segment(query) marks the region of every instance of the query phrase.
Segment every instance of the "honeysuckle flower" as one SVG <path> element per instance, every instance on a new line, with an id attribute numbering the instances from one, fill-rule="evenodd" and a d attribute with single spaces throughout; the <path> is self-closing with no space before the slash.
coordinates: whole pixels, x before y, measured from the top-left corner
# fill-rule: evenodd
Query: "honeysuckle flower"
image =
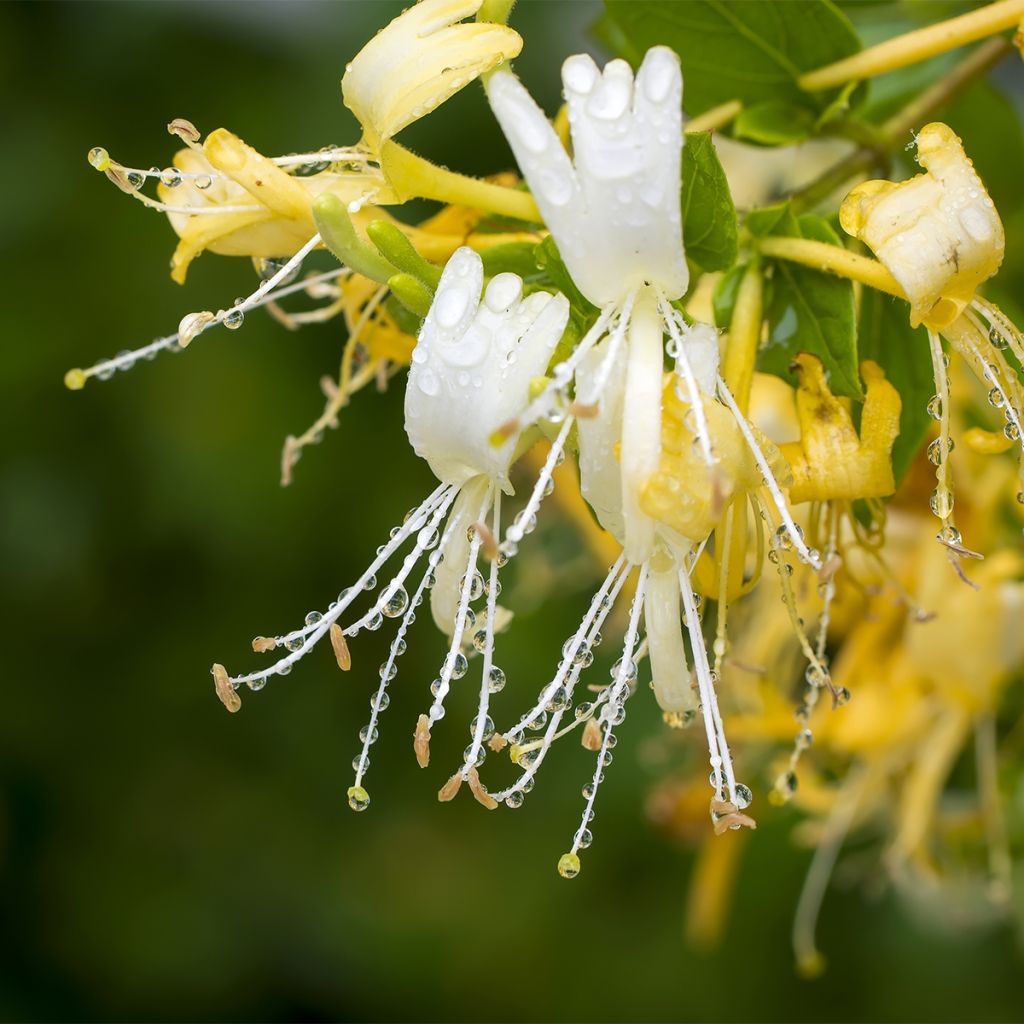
<path id="1" fill-rule="evenodd" d="M 89 162 L 123 190 L 147 206 L 165 212 L 180 240 L 171 262 L 172 279 L 183 284 L 192 261 L 203 251 L 248 257 L 273 268 L 251 295 L 218 312 L 202 311 L 184 316 L 177 332 L 140 349 L 67 374 L 66 383 L 72 389 L 81 388 L 90 377 L 104 378 L 160 351 L 184 349 L 194 337 L 218 323 L 237 329 L 248 311 L 275 301 L 309 254 L 322 245 L 312 209 L 317 198 L 329 193 L 346 206 L 361 231 L 371 220 L 389 217 L 379 208 L 427 193 L 410 191 L 410 173 L 415 180 L 418 167 L 404 167 L 402 196 L 388 182 L 382 146 L 405 153 L 388 140 L 403 128 L 427 114 L 479 76 L 518 54 L 523 43 L 517 32 L 503 25 L 461 21 L 479 11 L 483 0 L 421 0 L 382 29 L 350 63 L 342 81 L 342 95 L 362 126 L 362 140 L 354 147 L 327 147 L 315 152 L 267 158 L 224 128 L 213 131 L 201 145 L 201 134 L 190 121 L 179 118 L 168 124 L 168 131 L 186 144 L 168 168 L 147 170 L 122 166 L 101 146 L 90 150 Z M 426 258 L 444 261 L 465 238 L 464 234 L 422 253 Z M 145 184 L 157 180 L 157 199 L 145 194 Z M 443 173 L 420 160 L 430 172 Z M 330 423 L 335 409 L 323 417 Z"/>
<path id="2" fill-rule="evenodd" d="M 378 159 L 384 142 L 437 107 L 476 78 L 520 54 L 523 39 L 507 25 L 463 20 L 479 12 L 484 0 L 421 0 L 398 16 L 365 45 L 347 67 L 341 85 L 345 105 L 355 114 L 363 130 L 361 146 Z"/>
<path id="3" fill-rule="evenodd" d="M 833 579 L 828 641 L 838 649 L 830 668 L 836 685 L 856 698 L 834 715 L 808 703 L 799 707 L 797 750 L 806 757 L 798 786 L 793 753 L 780 779 L 793 803 L 811 817 L 800 834 L 817 848 L 797 912 L 793 941 L 802 970 L 818 972 L 823 962 L 814 942 L 815 923 L 829 875 L 846 837 L 862 831 L 883 840 L 883 864 L 900 890 L 948 905 L 965 874 L 986 877 L 990 901 L 1006 910 L 1010 883 L 998 778 L 997 724 L 1009 682 L 1018 676 L 1024 649 L 1019 623 L 1024 593 L 1024 561 L 1006 548 L 1014 508 L 1012 470 L 996 459 L 970 451 L 962 461 L 966 499 L 963 512 L 985 558 L 975 573 L 979 589 L 950 587 L 943 554 L 921 528 L 923 516 L 905 501 L 891 506 L 885 533 L 863 542 L 853 517 L 842 523 L 837 545 L 843 565 Z M 729 676 L 750 712 L 726 718 L 732 735 L 747 740 L 783 739 L 794 728 L 788 698 L 794 644 L 786 613 L 769 590 L 755 594 L 745 625 L 732 640 L 739 662 L 760 667 L 758 676 L 736 669 Z M 956 763 L 971 745 L 978 768 L 973 794 L 952 772 Z M 967 842 L 944 835 L 944 820 L 953 815 L 971 832 Z M 810 587 L 800 614 L 815 614 L 813 591 Z"/>
<path id="4" fill-rule="evenodd" d="M 362 811 L 370 801 L 362 782 L 369 763 L 369 749 L 376 739 L 379 714 L 388 706 L 387 687 L 397 673 L 396 660 L 406 648 L 405 636 L 428 589 L 435 623 L 449 636 L 449 651 L 431 688 L 433 703 L 417 725 L 415 749 L 421 765 L 428 764 L 431 727 L 445 715 L 445 700 L 453 682 L 469 669 L 464 648 L 475 647 L 483 656 L 478 710 L 463 765 L 438 795 L 451 799 L 462 781 L 468 781 L 476 798 L 489 807 L 496 806 L 476 774 L 495 729 L 488 715 L 489 696 L 504 686 L 504 673 L 493 662 L 495 633 L 509 617 L 496 603 L 500 589 L 499 570 L 504 561 L 497 548 L 503 494 L 512 494 L 508 470 L 517 453 L 513 448 L 500 452 L 490 442 L 493 413 L 514 414 L 528 403 L 531 382 L 544 371 L 567 323 L 569 308 L 565 297 L 539 291 L 524 297 L 522 280 L 514 274 L 498 274 L 485 286 L 481 257 L 469 248 L 462 248 L 448 261 L 413 352 L 405 403 L 406 429 L 415 452 L 427 461 L 440 483 L 391 534 L 363 575 L 323 612 L 310 612 L 304 627 L 283 635 L 253 641 L 257 652 L 284 648 L 289 652 L 264 670 L 231 677 L 219 664 L 213 670 L 218 694 L 229 710 L 238 710 L 241 684 L 258 691 L 273 676 L 285 674 L 326 635 L 343 670 L 352 664 L 347 641 L 364 629 L 376 630 L 387 617 L 401 620 L 371 706 L 371 719 L 360 735 L 363 746 L 353 765 L 357 777 L 348 792 L 350 807 Z M 339 621 L 363 590 L 378 590 L 372 608 L 344 627 Z M 376 576 L 406 542 L 415 540 L 396 574 L 381 587 Z M 427 564 L 410 596 L 406 581 L 425 556 Z M 551 476 L 547 466 L 525 510 L 526 515 Z M 480 622 L 471 606 L 487 595 Z M 486 580 L 477 567 L 482 553 L 489 561 Z"/>
<path id="5" fill-rule="evenodd" d="M 998 212 L 957 136 L 947 125 L 935 122 L 924 127 L 916 137 L 917 157 L 925 172 L 903 182 L 869 181 L 857 186 L 843 202 L 839 215 L 844 230 L 865 242 L 895 278 L 911 305 L 911 323 L 927 327 L 936 389 L 927 411 L 940 422 L 940 432 L 928 453 L 936 467 L 937 485 L 931 497 L 931 509 L 942 525 L 937 538 L 949 548 L 951 560 L 958 566 L 957 556 L 974 553 L 963 547 L 955 521 L 949 457 L 954 443 L 950 433 L 949 380 L 939 335 L 944 336 L 988 389 L 990 404 L 1003 411 L 1005 438 L 1024 445 L 1021 422 L 1023 405 L 1018 375 L 1005 356 L 1008 349 L 1018 361 L 1024 354 L 1024 344 L 1017 329 L 999 309 L 976 294 L 978 288 L 998 271 L 1004 255 L 1005 238 Z"/>

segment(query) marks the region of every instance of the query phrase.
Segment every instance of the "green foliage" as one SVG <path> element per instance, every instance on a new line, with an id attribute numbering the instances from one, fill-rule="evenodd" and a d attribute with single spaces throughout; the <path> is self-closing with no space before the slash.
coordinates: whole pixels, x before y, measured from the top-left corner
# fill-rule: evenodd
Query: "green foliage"
<path id="1" fill-rule="evenodd" d="M 732 125 L 732 134 L 736 138 L 768 146 L 785 145 L 803 141 L 813 132 L 817 121 L 813 112 L 805 106 L 782 100 L 770 100 L 743 109 Z"/>
<path id="2" fill-rule="evenodd" d="M 801 91 L 795 83 L 800 74 L 845 57 L 860 50 L 860 41 L 848 18 L 828 0 L 688 0 L 684 3 L 661 0 L 606 0 L 606 22 L 601 31 L 605 39 L 617 44 L 620 53 L 633 61 L 653 45 L 670 45 L 680 56 L 685 79 L 685 107 L 692 116 L 735 98 L 749 105 L 777 99 L 816 110 L 818 99 Z"/>
<path id="3" fill-rule="evenodd" d="M 858 352 L 853 287 L 849 281 L 783 260 L 774 261 L 770 292 L 766 301 L 766 318 L 768 322 L 768 339 L 759 355 L 759 369 L 793 382 L 788 367 L 796 353 L 808 352 L 822 359 L 833 393 L 859 399 L 862 395 L 858 367 Z M 775 235 L 804 238 L 838 246 L 842 243 L 827 221 L 814 215 L 795 217 L 787 203 L 773 207 L 752 211 L 745 224 L 754 236 Z"/>
<path id="4" fill-rule="evenodd" d="M 727 180 L 709 133 L 696 133 L 686 136 L 682 157 L 681 212 L 687 257 L 707 271 L 727 270 L 735 261 L 738 249 L 737 217 Z"/>
<path id="5" fill-rule="evenodd" d="M 897 486 L 909 467 L 925 436 L 931 421 L 926 411 L 926 404 L 935 390 L 926 331 L 922 328 L 911 329 L 906 303 L 870 289 L 864 289 L 861 297 L 858 327 L 859 350 L 862 358 L 874 360 L 883 368 L 888 379 L 901 395 L 900 433 L 893 447 L 893 469 Z"/>

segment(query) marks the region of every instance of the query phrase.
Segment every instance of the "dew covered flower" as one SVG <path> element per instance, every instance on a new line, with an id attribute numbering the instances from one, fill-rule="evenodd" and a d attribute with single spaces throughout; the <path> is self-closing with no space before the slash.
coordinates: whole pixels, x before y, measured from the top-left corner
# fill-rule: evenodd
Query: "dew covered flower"
<path id="1" fill-rule="evenodd" d="M 613 566 L 576 634 L 568 640 L 557 673 L 519 723 L 503 735 L 526 770 L 518 783 L 498 796 L 515 795 L 528 785 L 557 735 L 581 668 L 591 659 L 589 637 L 635 570 L 636 580 L 623 649 L 608 686 L 579 714 L 598 761 L 580 827 L 558 869 L 570 877 L 579 871 L 578 850 L 587 846 L 594 797 L 637 675 L 636 658 L 644 629 L 656 697 L 670 724 L 683 725 L 702 712 L 711 766 L 712 815 L 717 831 L 754 824 L 743 812 L 751 792 L 736 779 L 717 703 L 717 675 L 706 650 L 694 582 L 697 565 L 714 530 L 742 534 L 736 545 L 742 567 L 749 501 L 769 519 L 758 498 L 763 487 L 774 509 L 773 542 L 819 569 L 820 555 L 806 547 L 778 481 L 787 471 L 774 448 L 749 424 L 719 372 L 719 337 L 710 325 L 690 324 L 675 305 L 689 285 L 680 214 L 680 155 L 682 151 L 682 79 L 677 54 L 663 46 L 648 51 L 635 77 L 625 61 L 611 61 L 602 72 L 585 54 L 569 58 L 561 69 L 574 157 L 570 159 L 550 122 L 511 72 L 499 69 L 487 82 L 488 97 L 576 286 L 601 312 L 569 357 L 553 368 L 551 383 L 522 417 L 503 426 L 507 444 L 538 416 L 562 422 L 556 450 L 573 422 L 577 422 L 581 489 L 602 524 L 623 546 L 623 556 Z M 542 739 L 522 743 L 526 727 L 549 708 L 553 711 Z M 821 658 L 808 649 L 823 684 L 828 675 Z M 666 357 L 674 363 L 674 372 L 664 373 Z"/>
<path id="2" fill-rule="evenodd" d="M 362 784 L 380 715 L 389 702 L 387 687 L 397 673 L 396 661 L 406 648 L 406 634 L 428 589 L 433 620 L 449 639 L 449 650 L 431 689 L 433 701 L 416 726 L 415 749 L 421 766 L 428 764 L 430 730 L 445 714 L 445 701 L 453 682 L 467 674 L 466 648 L 481 652 L 480 698 L 463 766 L 441 791 L 441 799 L 451 799 L 465 779 L 480 802 L 495 807 L 476 773 L 495 730 L 488 715 L 489 696 L 504 686 L 504 672 L 493 662 L 495 635 L 509 617 L 497 604 L 503 558 L 497 549 L 503 494 L 512 494 L 508 470 L 517 453 L 510 449 L 500 452 L 490 443 L 492 416 L 503 409 L 512 415 L 528 404 L 531 382 L 544 371 L 565 328 L 569 312 L 566 298 L 540 290 L 524 297 L 522 279 L 508 272 L 493 277 L 485 288 L 481 257 L 469 248 L 462 248 L 449 260 L 419 334 L 406 387 L 406 429 L 415 452 L 427 461 L 440 483 L 391 534 L 363 575 L 323 612 L 310 612 L 304 627 L 281 636 L 257 638 L 253 645 L 258 652 L 284 648 L 289 652 L 266 669 L 232 677 L 218 664 L 213 671 L 217 692 L 230 711 L 239 709 L 238 687 L 260 690 L 271 677 L 286 673 L 326 635 L 342 668 L 352 665 L 347 641 L 364 629 L 378 630 L 386 617 L 401 619 L 387 661 L 380 668 L 380 685 L 371 702 L 372 718 L 361 734 L 362 751 L 353 763 L 356 776 L 348 795 L 352 809 L 363 810 L 370 800 Z M 378 593 L 370 609 L 344 626 L 340 620 L 364 590 Z M 379 572 L 406 544 L 412 544 L 396 573 L 382 586 L 377 585 Z M 548 467 L 530 501 L 535 504 L 551 472 Z M 406 583 L 424 559 L 415 587 Z M 482 556 L 488 562 L 486 579 L 479 568 Z M 485 598 L 479 617 L 471 606 Z"/>
<path id="3" fill-rule="evenodd" d="M 1004 258 L 1004 231 L 996 208 L 954 131 L 938 121 L 924 127 L 916 136 L 917 159 L 925 172 L 903 182 L 869 181 L 854 188 L 841 205 L 840 218 L 844 230 L 868 244 L 910 301 L 912 325 L 922 324 L 928 331 L 935 390 L 927 410 L 940 424 L 940 432 L 928 453 L 936 467 L 937 485 L 930 498 L 931 510 L 942 524 L 938 535 L 959 572 L 959 556 L 978 554 L 963 545 L 960 531 L 955 524 L 950 454 L 955 444 L 950 432 L 950 382 L 940 336 L 957 352 L 987 389 L 990 404 L 1002 412 L 1005 441 L 1024 445 L 1021 423 L 1024 407 L 1018 374 L 1007 356 L 1019 361 L 1024 354 L 1020 332 L 997 307 L 977 294 L 977 289 L 997 272 Z"/>
<path id="4" fill-rule="evenodd" d="M 204 251 L 252 258 L 261 279 L 255 292 L 220 310 L 188 313 L 174 334 L 86 369 L 74 368 L 65 377 L 66 386 L 77 391 L 92 377 L 103 379 L 161 351 L 178 351 L 212 326 L 241 327 L 245 314 L 303 289 L 293 282 L 307 256 L 323 246 L 316 217 L 316 202 L 330 196 L 346 209 L 363 235 L 371 221 L 392 218 L 381 208 L 431 193 L 432 178 L 444 173 L 389 140 L 402 129 L 427 114 L 485 72 L 518 54 L 523 43 L 517 32 L 503 25 L 463 20 L 479 12 L 483 0 L 421 0 L 384 27 L 350 63 L 342 80 L 342 97 L 361 123 L 362 137 L 354 147 L 327 146 L 314 152 L 267 157 L 224 127 L 211 132 L 205 139 L 191 122 L 177 117 L 167 130 L 185 143 L 170 167 L 145 169 L 124 166 L 101 147 L 91 149 L 88 161 L 125 192 L 148 207 L 165 213 L 179 240 L 171 262 L 171 279 L 183 284 L 192 261 Z M 466 236 L 444 242 L 428 236 L 422 255 L 444 262 Z M 320 275 L 313 285 L 334 284 L 341 271 Z M 396 191 L 389 178 L 388 167 L 394 165 L 402 184 Z M 148 181 L 157 181 L 156 198 L 144 192 Z M 493 185 L 497 193 L 512 191 Z"/>

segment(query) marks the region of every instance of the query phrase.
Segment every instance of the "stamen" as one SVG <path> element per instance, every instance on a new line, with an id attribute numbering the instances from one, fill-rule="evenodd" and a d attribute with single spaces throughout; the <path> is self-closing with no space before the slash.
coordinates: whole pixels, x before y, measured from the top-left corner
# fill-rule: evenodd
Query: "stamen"
<path id="1" fill-rule="evenodd" d="M 315 612 L 311 623 L 301 629 L 275 639 L 278 645 L 287 647 L 290 653 L 269 667 L 257 672 L 232 678 L 233 686 L 243 682 L 255 689 L 260 689 L 267 679 L 275 675 L 287 674 L 295 663 L 305 656 L 328 631 L 332 625 L 375 577 L 380 568 L 415 530 L 421 529 L 440 504 L 451 505 L 457 489 L 441 483 L 414 512 L 401 527 L 396 527 L 388 543 L 381 548 L 377 556 L 352 587 L 348 589 L 324 615 Z"/>
<path id="2" fill-rule="evenodd" d="M 218 697 L 229 712 L 237 712 L 241 706 L 241 699 L 236 691 L 236 686 L 232 684 L 224 665 L 214 664 L 211 670 L 215 683 L 215 689 Z"/>
<path id="3" fill-rule="evenodd" d="M 604 777 L 603 769 L 612 763 L 610 747 L 614 744 L 613 728 L 625 719 L 625 703 L 630 693 L 630 684 L 635 677 L 635 666 L 633 658 L 637 643 L 639 624 L 648 570 L 645 563 L 641 568 L 631 608 L 628 627 L 624 640 L 622 657 L 614 668 L 614 681 L 610 689 L 607 705 L 603 708 L 600 716 L 604 727 L 604 734 L 594 773 L 587 791 L 586 801 L 579 828 L 575 834 L 571 850 L 560 859 L 558 867 L 562 877 L 575 877 L 579 870 L 578 850 L 589 846 L 592 840 L 592 834 L 588 826 L 593 817 L 593 807 L 599 786 Z"/>
<path id="4" fill-rule="evenodd" d="M 787 502 L 762 450 L 755 438 L 750 426 L 737 405 L 724 379 L 718 376 L 718 389 L 723 399 L 732 412 L 736 422 L 756 462 L 786 530 L 802 561 L 812 566 L 817 572 L 822 568 L 820 557 L 806 547 L 802 532 L 796 525 L 789 510 Z"/>
<path id="5" fill-rule="evenodd" d="M 571 416 L 566 418 L 549 452 L 536 481 L 527 504 L 506 531 L 506 540 L 517 546 L 530 524 L 534 522 L 536 514 L 545 495 L 547 487 L 552 478 L 555 469 L 562 459 L 565 444 L 575 419 Z"/>
<path id="6" fill-rule="evenodd" d="M 345 636 L 343 631 L 339 624 L 336 622 L 331 625 L 329 632 L 331 644 L 339 667 L 342 671 L 349 671 L 351 668 L 351 656 Z"/>
<path id="7" fill-rule="evenodd" d="M 580 655 L 585 650 L 589 651 L 589 644 L 585 637 L 600 625 L 594 626 L 598 619 L 602 623 L 612 608 L 614 601 L 611 591 L 617 594 L 632 567 L 625 567 L 625 555 L 621 554 L 609 570 L 601 586 L 595 594 L 577 630 L 563 647 L 563 657 L 553 678 L 541 691 L 537 703 L 523 716 L 515 726 L 502 734 L 507 741 L 515 742 L 522 737 L 531 722 L 544 712 L 556 690 L 563 686 L 568 675 L 581 659 Z"/>
<path id="8" fill-rule="evenodd" d="M 78 390 L 85 386 L 87 380 L 94 377 L 100 380 L 109 380 L 117 370 L 130 370 L 139 360 L 150 360 L 156 357 L 160 352 L 168 350 L 180 352 L 185 346 L 180 344 L 181 332 L 176 332 L 137 349 L 120 353 L 114 358 L 103 360 L 86 369 L 76 368 L 68 371 L 64 380 L 65 386 L 72 390 Z M 305 289 L 311 281 L 304 281 L 279 288 L 277 291 L 265 295 L 249 308 L 255 308 Z M 336 268 L 319 275 L 314 279 L 317 283 L 331 281 L 346 272 L 345 268 Z"/>
<path id="9" fill-rule="evenodd" d="M 690 406 L 693 410 L 696 420 L 696 432 L 706 464 L 710 466 L 718 462 L 711 449 L 710 432 L 701 395 L 688 356 L 684 334 L 689 328 L 682 319 L 679 313 L 666 300 L 663 293 L 658 289 L 658 302 L 660 311 L 675 347 L 676 371 L 682 378 L 686 387 Z"/>
<path id="10" fill-rule="evenodd" d="M 490 561 L 486 608 L 485 635 L 480 689 L 476 718 L 472 728 L 472 742 L 465 755 L 465 762 L 462 772 L 464 778 L 469 779 L 476 774 L 477 768 L 484 760 L 483 742 L 494 733 L 493 724 L 488 716 L 494 645 L 494 626 L 497 596 L 499 589 L 499 560 L 493 557 Z M 500 532 L 501 492 L 495 488 L 492 512 L 491 537 Z M 476 535 L 482 538 L 482 532 L 477 528 Z"/>
<path id="11" fill-rule="evenodd" d="M 869 784 L 869 774 L 859 773 L 846 780 L 827 823 L 825 837 L 817 846 L 800 895 L 794 919 L 792 941 L 798 969 L 805 977 L 817 976 L 824 968 L 824 957 L 818 949 L 815 939 L 816 925 L 828 882 L 840 850 L 854 821 L 862 793 L 862 788 Z"/>
<path id="12" fill-rule="evenodd" d="M 746 807 L 750 799 L 744 799 L 745 788 L 738 793 L 732 762 L 718 705 L 714 678 L 711 672 L 692 583 L 688 571 L 682 567 L 679 572 L 679 583 L 684 609 L 684 616 L 690 640 L 695 671 L 701 698 L 701 709 L 704 720 L 709 750 L 709 762 L 711 766 L 711 783 L 715 790 L 716 799 L 723 800 L 723 781 L 728 789 L 729 801 L 738 807 Z"/>
<path id="13" fill-rule="evenodd" d="M 795 738 L 786 769 L 776 782 L 775 791 L 784 800 L 794 793 L 797 785 L 797 769 L 802 754 L 813 744 L 813 734 L 809 726 L 824 684 L 828 686 L 833 696 L 834 706 L 849 699 L 849 690 L 835 688 L 827 671 L 827 643 L 831 610 L 836 591 L 834 571 L 819 584 L 823 604 L 819 619 L 815 650 L 815 659 L 811 661 L 806 672 L 803 702 L 796 715 L 802 727 Z M 828 536 L 825 552 L 827 566 L 838 559 L 838 532 L 839 508 L 834 502 L 826 502 L 825 513 L 828 520 Z M 784 590 L 784 600 L 787 599 L 787 608 L 792 600 L 792 593 Z M 785 575 L 784 588 L 789 574 L 777 563 L 780 575 Z"/>
<path id="14" fill-rule="evenodd" d="M 470 542 L 465 573 L 463 579 L 450 648 L 442 667 L 441 675 L 434 685 L 434 700 L 428 712 L 428 716 L 432 724 L 444 717 L 445 712 L 444 701 L 450 689 L 450 684 L 459 658 L 464 658 L 461 652 L 462 644 L 476 571 L 477 561 L 481 544 L 480 536 L 475 530 Z M 480 520 L 485 518 L 496 490 L 495 485 L 491 483 L 487 488 L 476 519 Z"/>
<path id="15" fill-rule="evenodd" d="M 598 638 L 600 631 L 633 567 L 625 563 L 624 555 L 620 557 L 613 566 L 593 601 L 580 627 L 563 649 L 563 657 L 554 680 L 543 689 L 539 700 L 515 728 L 500 736 L 503 741 L 512 740 L 516 745 L 514 761 L 526 769 L 512 785 L 495 795 L 496 799 L 517 807 L 522 794 L 530 785 L 554 742 L 584 724 L 584 747 L 596 752 L 601 746 L 601 731 L 593 716 L 607 698 L 611 687 L 604 687 L 600 696 L 591 705 L 582 704 L 577 707 L 573 722 L 559 731 L 561 720 L 572 705 L 572 697 L 582 673 L 592 662 L 591 650 Z M 520 742 L 529 723 L 548 711 L 551 716 L 541 740 L 524 744 Z M 588 746 L 587 737 L 594 734 L 596 729 L 596 745 Z M 530 755 L 524 764 L 522 754 Z"/>
<path id="16" fill-rule="evenodd" d="M 618 309 L 613 305 L 609 305 L 602 310 L 595 322 L 576 346 L 568 358 L 554 367 L 552 379 L 544 389 L 532 400 L 515 420 L 502 425 L 495 434 L 495 441 L 500 445 L 516 434 L 526 429 L 547 414 L 552 406 L 555 393 L 565 388 L 571 380 L 575 370 L 586 354 L 605 336 L 606 328 Z M 615 329 L 625 331 L 625 326 L 620 313 L 619 322 Z M 626 302 L 629 307 L 632 303 L 632 297 Z"/>
<path id="17" fill-rule="evenodd" d="M 949 455 L 953 447 L 950 431 L 950 393 L 947 369 L 947 358 L 943 352 L 939 336 L 934 331 L 928 330 L 929 346 L 936 392 L 928 406 L 928 413 L 940 421 L 939 438 L 931 443 L 928 450 L 929 459 L 936 467 L 936 487 L 929 499 L 930 510 L 942 523 L 936 539 L 949 545 L 960 545 L 961 535 L 953 520 L 954 497 L 952 490 Z M 969 583 L 960 566 L 957 554 L 947 546 L 950 561 L 958 575 L 965 583 Z"/>

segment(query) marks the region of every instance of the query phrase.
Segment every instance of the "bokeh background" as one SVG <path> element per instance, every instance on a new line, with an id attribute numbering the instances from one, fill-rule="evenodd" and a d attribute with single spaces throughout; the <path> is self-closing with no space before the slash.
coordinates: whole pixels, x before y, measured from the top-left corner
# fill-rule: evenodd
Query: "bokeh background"
<path id="1" fill-rule="evenodd" d="M 401 7 L 389 2 L 292 3 L 45 3 L 0 5 L 2 338 L 0 569 L 5 647 L 0 725 L 1 1016 L 5 1019 L 503 1020 L 1020 1020 L 1022 961 L 1009 928 L 946 926 L 911 912 L 886 891 L 840 874 L 827 897 L 819 935 L 831 968 L 813 983 L 795 976 L 787 935 L 809 854 L 792 843 L 790 814 L 771 812 L 747 844 L 722 945 L 701 953 L 683 943 L 683 913 L 694 853 L 652 826 L 644 802 L 655 780 L 687 766 L 687 749 L 660 745 L 653 702 L 637 701 L 599 801 L 594 844 L 573 884 L 553 870 L 577 823 L 590 759 L 574 744 L 553 755 L 549 773 L 520 811 L 486 814 L 468 798 L 439 806 L 434 796 L 467 739 L 468 691 L 439 730 L 430 771 L 416 768 L 409 738 L 443 647 L 425 620 L 411 643 L 373 754 L 371 811 L 353 816 L 344 797 L 385 638 L 360 639 L 349 678 L 321 651 L 228 717 L 215 699 L 207 667 L 218 659 L 239 670 L 254 663 L 249 637 L 286 628 L 346 584 L 431 480 L 408 450 L 401 424 L 401 389 L 360 395 L 321 446 L 306 453 L 288 490 L 278 486 L 279 446 L 320 412 L 319 376 L 335 371 L 342 337 L 334 324 L 291 334 L 258 313 L 238 333 L 212 332 L 187 351 L 71 394 L 61 387 L 62 372 L 171 331 L 186 311 L 219 306 L 252 288 L 252 269 L 241 260 L 200 259 L 184 292 L 165 273 L 173 239 L 163 219 L 125 198 L 86 165 L 88 147 L 101 144 L 129 165 L 167 164 L 175 148 L 163 125 L 181 115 L 205 131 L 224 124 L 267 153 L 356 141 L 356 122 L 341 106 L 338 82 L 347 59 Z M 571 540 L 556 529 L 542 536 L 514 585 L 525 610 L 499 661 L 512 679 L 502 706 L 508 714 L 539 686 L 586 601 L 590 579 Z M 518 69 L 537 97 L 553 110 L 561 58 L 582 48 L 601 51 L 588 34 L 596 3 L 522 0 L 515 23 L 528 41 Z M 510 157 L 475 87 L 407 133 L 410 146 L 476 174 L 502 169 Z M 572 569 L 541 613 L 529 593 L 563 563 Z"/>

